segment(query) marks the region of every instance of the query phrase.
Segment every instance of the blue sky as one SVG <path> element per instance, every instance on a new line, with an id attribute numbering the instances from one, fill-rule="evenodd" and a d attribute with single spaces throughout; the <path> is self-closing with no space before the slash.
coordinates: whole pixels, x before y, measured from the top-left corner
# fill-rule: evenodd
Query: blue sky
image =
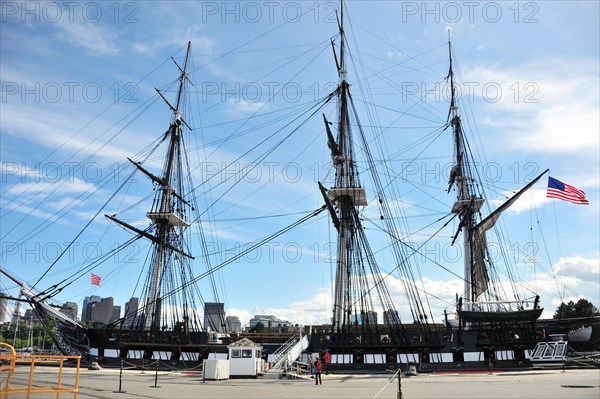
<path id="1" fill-rule="evenodd" d="M 323 204 L 316 182 L 331 183 L 330 158 L 320 113 L 262 160 L 270 142 L 247 152 L 283 125 L 297 126 L 294 119 L 335 87 L 337 75 L 329 41 L 337 34 L 334 12 L 338 2 L 108 2 L 104 3 L 2 2 L 0 69 L 2 85 L 0 153 L 2 169 L 0 234 L 2 267 L 33 284 L 126 177 L 120 168 L 165 131 L 172 115 L 153 89 L 161 88 L 170 100 L 178 71 L 170 57 L 181 63 L 186 42 L 192 38 L 193 102 L 189 111 L 195 134 L 187 138 L 196 182 L 200 207 L 224 196 L 202 216 L 213 266 L 232 257 L 247 245 L 280 229 Z M 491 208 L 548 167 L 550 175 L 585 191 L 591 205 L 580 206 L 545 198 L 545 178 L 505 214 L 500 226 L 521 279 L 541 294 L 547 317 L 564 300 L 583 296 L 600 305 L 599 224 L 599 7 L 597 2 L 438 2 L 348 1 L 347 6 L 349 49 L 348 77 L 363 125 L 378 159 L 389 159 L 396 174 L 394 204 L 405 228 L 405 238 L 418 246 L 439 228 L 433 222 L 447 214 L 454 198 L 445 192 L 452 147 L 449 133 L 428 145 L 425 139 L 445 122 L 448 107 L 446 87 L 448 29 L 453 42 L 455 67 L 461 90 L 461 111 L 475 151 L 480 154 L 488 201 Z M 331 314 L 331 254 L 333 230 L 325 213 L 221 270 L 217 282 L 229 313 L 247 321 L 252 313 L 269 313 L 303 324 L 326 322 Z M 460 279 L 432 263 L 431 258 L 458 274 L 463 273 L 456 248 L 448 247 L 457 225 L 450 224 L 412 258 L 425 290 L 434 295 L 431 305 L 437 318 L 463 288 Z M 67 287 L 54 300 L 80 302 L 88 295 L 112 296 L 122 306 L 130 296 L 147 248 L 142 242 L 139 247 L 93 271 L 104 278 L 101 287 L 91 286 L 87 277 Z M 85 262 L 131 236 L 99 216 L 38 286 L 43 289 L 72 274 Z M 364 212 L 365 224 L 382 271 L 392 271 L 385 238 L 377 229 L 378 210 L 370 206 Z M 139 175 L 139 183 L 117 196 L 104 213 L 114 213 L 144 201 L 152 186 Z M 398 276 L 393 273 L 386 280 L 401 315 L 407 308 Z M 357 160 L 368 197 L 373 191 L 364 162 Z M 126 219 L 143 228 L 144 209 Z M 158 159 L 149 159 L 148 168 L 159 170 Z M 330 108 L 321 111 L 335 121 L 335 112 Z M 3 290 L 13 286 L 2 278 Z M 235 179 L 243 181 L 230 189 Z"/>

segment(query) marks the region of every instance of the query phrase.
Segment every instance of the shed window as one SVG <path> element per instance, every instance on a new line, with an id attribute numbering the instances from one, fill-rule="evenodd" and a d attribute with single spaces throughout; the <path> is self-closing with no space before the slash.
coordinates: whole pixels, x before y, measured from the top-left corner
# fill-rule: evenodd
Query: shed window
<path id="1" fill-rule="evenodd" d="M 238 350 L 233 349 L 235 350 L 232 350 L 232 358 L 240 358 L 240 352 L 239 348 Z"/>
<path id="2" fill-rule="evenodd" d="M 251 358 L 252 356 L 252 350 L 242 350 L 242 358 Z"/>

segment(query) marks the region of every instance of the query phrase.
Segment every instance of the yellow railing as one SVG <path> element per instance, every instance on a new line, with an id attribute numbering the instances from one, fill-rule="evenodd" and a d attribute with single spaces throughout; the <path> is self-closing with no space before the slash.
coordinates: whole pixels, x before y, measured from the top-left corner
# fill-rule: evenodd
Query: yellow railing
<path id="1" fill-rule="evenodd" d="M 8 398 L 11 395 L 26 395 L 27 399 L 33 394 L 44 394 L 53 393 L 57 399 L 59 399 L 61 393 L 72 393 L 74 399 L 77 399 L 80 367 L 80 356 L 39 355 L 27 355 L 17 354 L 13 347 L 8 344 L 0 342 L 0 380 L 5 382 L 0 388 L 0 393 L 4 399 Z M 42 386 L 34 386 L 35 367 L 41 365 L 50 365 L 54 366 L 58 365 L 58 373 L 56 385 Z M 29 372 L 27 386 L 16 387 L 11 385 L 15 368 L 19 364 L 29 366 Z M 65 360 L 75 360 L 76 364 L 75 379 L 73 385 L 63 385 L 63 368 Z M 9 353 L 5 352 L 7 348 Z"/>

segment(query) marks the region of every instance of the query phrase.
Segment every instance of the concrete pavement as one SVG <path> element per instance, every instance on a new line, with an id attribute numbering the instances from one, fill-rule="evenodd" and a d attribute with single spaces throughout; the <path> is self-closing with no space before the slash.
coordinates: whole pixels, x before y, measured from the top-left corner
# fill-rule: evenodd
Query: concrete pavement
<path id="1" fill-rule="evenodd" d="M 121 392 L 119 392 L 119 370 L 103 370 L 95 371 L 81 369 L 78 398 L 102 399 L 129 398 L 158 398 L 162 399 L 209 398 L 235 399 L 242 398 L 337 398 L 341 399 L 360 398 L 397 399 L 398 384 L 396 379 L 390 381 L 392 374 L 363 375 L 323 375 L 323 385 L 315 386 L 314 380 L 273 380 L 237 379 L 202 382 L 200 375 L 172 372 L 159 372 L 155 389 L 155 373 L 151 371 L 124 371 L 121 383 Z M 404 399 L 444 398 L 452 399 L 484 398 L 525 398 L 529 399 L 574 398 L 580 399 L 600 397 L 600 369 L 590 370 L 556 370 L 520 372 L 452 374 L 420 374 L 416 376 L 401 378 L 401 388 Z M 34 379 L 36 386 L 56 384 L 57 370 L 50 368 L 36 369 Z M 29 378 L 29 369 L 22 367 L 15 370 L 12 386 L 22 386 Z M 74 369 L 65 369 L 62 384 L 72 384 L 74 380 Z M 60 398 L 72 398 L 73 394 L 62 394 Z M 40 395 L 33 398 L 46 396 Z"/>

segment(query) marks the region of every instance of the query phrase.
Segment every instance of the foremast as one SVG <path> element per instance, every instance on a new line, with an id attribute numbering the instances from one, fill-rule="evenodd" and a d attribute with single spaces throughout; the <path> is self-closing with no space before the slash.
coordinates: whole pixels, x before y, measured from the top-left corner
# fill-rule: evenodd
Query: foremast
<path id="1" fill-rule="evenodd" d="M 175 213 L 173 198 L 176 193 L 173 185 L 171 184 L 176 154 L 180 148 L 182 124 L 181 113 L 180 109 L 184 86 L 187 78 L 186 71 L 192 42 L 188 42 L 184 63 L 179 80 L 179 87 L 175 107 L 171 106 L 173 114 L 173 121 L 169 127 L 170 141 L 161 184 L 162 197 L 160 201 L 159 212 L 151 212 L 146 215 L 157 225 L 157 235 L 159 243 L 155 248 L 149 294 L 147 300 L 147 310 L 144 320 L 145 328 L 153 330 L 160 328 L 160 312 L 159 289 L 162 269 L 165 262 L 165 253 L 171 240 L 170 235 L 175 233 L 174 228 L 190 226 L 185 220 Z"/>
<path id="2" fill-rule="evenodd" d="M 172 122 L 163 137 L 163 141 L 169 141 L 161 176 L 155 175 L 142 167 L 139 163 L 129 159 L 137 168 L 151 179 L 159 188 L 159 192 L 150 211 L 146 215 L 153 223 L 154 234 L 134 227 L 109 215 L 105 215 L 110 219 L 150 240 L 153 245 L 145 298 L 145 303 L 136 324 L 145 330 L 155 331 L 161 329 L 161 284 L 166 265 L 171 262 L 183 262 L 182 257 L 194 258 L 185 251 L 183 230 L 191 225 L 185 220 L 185 208 L 191 206 L 183 197 L 183 193 L 178 192 L 177 188 L 183 186 L 182 168 L 181 159 L 183 146 L 182 141 L 182 133 L 183 125 L 188 126 L 183 118 L 181 111 L 185 85 L 188 80 L 187 70 L 192 42 L 188 42 L 183 67 L 179 67 L 180 71 L 176 101 L 174 106 L 169 102 L 157 88 L 156 90 L 172 111 Z M 189 318 L 186 312 L 187 307 L 184 302 L 183 319 L 186 324 Z M 189 330 L 185 324 L 184 330 Z"/>

